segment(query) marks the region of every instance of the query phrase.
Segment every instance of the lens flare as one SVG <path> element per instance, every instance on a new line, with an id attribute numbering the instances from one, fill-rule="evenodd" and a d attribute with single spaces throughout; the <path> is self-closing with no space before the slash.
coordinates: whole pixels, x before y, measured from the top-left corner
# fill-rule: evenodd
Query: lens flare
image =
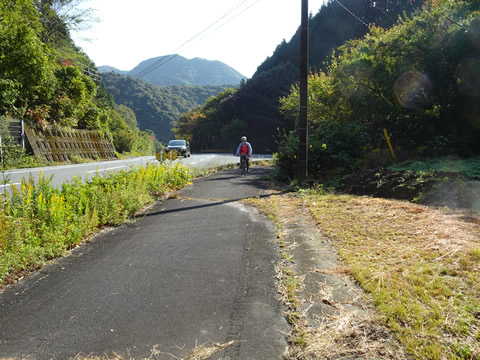
<path id="1" fill-rule="evenodd" d="M 422 107 L 428 104 L 428 98 L 432 87 L 430 79 L 425 75 L 417 71 L 412 70 L 404 73 L 397 79 L 394 85 L 394 94 L 396 99 L 403 107 L 408 108 Z"/>

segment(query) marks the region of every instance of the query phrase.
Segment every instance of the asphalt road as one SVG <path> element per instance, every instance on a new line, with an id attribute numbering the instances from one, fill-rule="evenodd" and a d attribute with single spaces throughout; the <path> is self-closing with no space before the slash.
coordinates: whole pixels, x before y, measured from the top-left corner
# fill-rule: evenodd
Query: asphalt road
<path id="1" fill-rule="evenodd" d="M 39 359 L 68 359 L 80 354 L 99 355 L 112 352 L 136 359 L 148 357 L 153 349 L 182 358 L 197 345 L 236 341 L 216 354 L 212 359 L 281 359 L 287 345 L 285 335 L 289 331 L 275 287 L 276 236 L 272 223 L 252 209 L 240 203 L 239 199 L 267 194 L 260 177 L 268 168 L 253 167 L 251 175 L 241 180 L 237 169 L 222 172 L 194 181 L 194 185 L 179 192 L 179 198 L 157 203 L 147 214 L 130 223 L 100 234 L 90 243 L 73 251 L 71 255 L 50 264 L 33 276 L 10 287 L 0 294 L 0 358 Z"/>
<path id="2" fill-rule="evenodd" d="M 132 167 L 145 166 L 148 162 L 159 163 L 153 155 L 122 160 L 116 160 L 95 162 L 82 164 L 75 164 L 32 168 L 7 170 L 0 172 L 0 193 L 7 191 L 7 193 L 13 184 L 17 186 L 21 183 L 22 179 L 28 179 L 31 175 L 34 179 L 38 179 L 41 173 L 46 177 L 53 176 L 52 181 L 53 185 L 59 186 L 63 183 L 71 180 L 76 176 L 83 179 L 94 176 L 95 174 L 106 175 L 114 171 L 127 170 Z M 228 154 L 209 153 L 207 154 L 194 154 L 188 158 L 179 158 L 173 162 L 175 163 L 179 162 L 192 169 L 205 169 L 238 162 L 238 157 Z M 272 159 L 272 155 L 264 154 L 255 154 L 251 162 L 266 159 Z"/>

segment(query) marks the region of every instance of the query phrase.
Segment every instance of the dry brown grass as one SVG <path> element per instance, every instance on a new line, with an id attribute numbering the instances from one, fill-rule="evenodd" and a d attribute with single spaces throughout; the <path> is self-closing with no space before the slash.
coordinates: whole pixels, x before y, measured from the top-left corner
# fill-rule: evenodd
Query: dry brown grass
<path id="1" fill-rule="evenodd" d="M 327 284 L 318 283 L 317 292 L 313 294 L 308 294 L 308 299 L 303 299 L 303 282 L 308 273 L 294 273 L 295 265 L 277 271 L 280 281 L 279 291 L 288 309 L 286 315 L 289 320 L 293 312 L 297 315 L 290 336 L 291 344 L 286 359 L 331 359 L 363 357 L 390 359 L 406 359 L 405 355 L 393 337 L 391 332 L 378 314 L 366 300 L 353 294 L 351 299 L 346 302 L 337 302 L 333 294 L 334 289 Z M 303 226 L 307 225 L 315 230 L 316 223 L 306 203 L 296 196 L 288 195 L 274 197 L 271 201 L 275 202 L 278 209 L 277 222 L 280 226 L 284 237 L 288 238 L 289 233 L 295 229 L 297 225 Z M 326 269 L 310 268 L 309 273 L 317 272 L 342 278 L 351 278 L 351 268 L 340 262 L 336 266 Z M 327 313 L 308 318 L 306 314 L 314 303 L 323 303 L 330 309 Z M 299 282 L 294 289 L 294 294 L 297 298 L 292 301 L 292 291 L 285 287 L 285 278 Z M 282 251 L 294 250 L 299 244 L 287 241 L 287 245 Z M 352 310 L 351 304 L 360 307 L 361 311 Z M 309 306 L 300 306 L 303 304 L 312 304 Z M 295 255 L 291 258 L 295 262 Z M 285 268 L 285 263 L 280 264 Z M 264 205 L 263 207 L 272 208 Z"/>
<path id="2" fill-rule="evenodd" d="M 480 230 L 478 214 L 452 211 L 447 209 L 436 209 L 401 201 L 355 196 L 327 194 L 312 194 L 304 198 L 305 203 L 311 210 L 319 227 L 333 242 L 364 289 L 371 294 L 377 306 L 408 352 L 415 358 L 428 359 L 475 359 L 480 357 Z"/>
<path id="3" fill-rule="evenodd" d="M 398 349 L 393 350 L 390 331 L 382 321 L 363 319 L 350 312 L 341 312 L 334 315 L 327 315 L 315 327 L 307 328 L 305 336 L 306 346 L 302 348 L 298 348 L 294 355 L 296 359 L 323 359 L 327 360 L 348 357 L 360 357 L 390 359 L 400 359 Z"/>
<path id="4" fill-rule="evenodd" d="M 173 359 L 178 360 L 201 360 L 208 359 L 216 353 L 235 343 L 237 341 L 231 341 L 222 344 L 218 343 L 208 343 L 197 345 L 189 351 L 184 350 L 182 347 L 178 349 L 185 353 L 181 358 L 170 353 L 159 351 L 158 349 L 158 345 L 154 346 L 149 357 L 143 358 L 140 360 L 169 360 Z M 136 359 L 128 355 L 121 355 L 114 353 L 111 355 L 106 355 L 101 356 L 91 355 L 78 355 L 71 360 L 132 360 Z M 0 359 L 1 360 L 17 360 L 15 359 Z"/>

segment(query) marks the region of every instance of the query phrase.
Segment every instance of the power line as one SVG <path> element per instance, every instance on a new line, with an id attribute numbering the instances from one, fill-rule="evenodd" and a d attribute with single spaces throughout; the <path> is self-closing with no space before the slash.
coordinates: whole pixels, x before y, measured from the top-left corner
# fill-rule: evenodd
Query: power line
<path id="1" fill-rule="evenodd" d="M 135 78 L 139 78 L 147 74 L 152 71 L 156 68 L 158 64 L 160 64 L 167 58 L 173 56 L 171 55 L 167 55 L 163 56 L 145 68 L 139 71 L 137 74 L 133 75 L 131 75 Z"/>
<path id="2" fill-rule="evenodd" d="M 53 55 L 47 52 L 50 56 L 58 58 L 60 57 L 61 59 L 65 61 L 66 60 L 71 61 L 76 64 L 80 66 L 83 70 L 85 74 L 86 74 L 94 80 L 100 82 L 102 78 L 100 74 L 94 69 L 90 69 L 90 64 L 86 64 L 83 62 L 71 56 L 60 49 L 56 48 L 53 49 L 57 52 L 59 52 L 55 55 Z M 59 55 L 59 53 L 63 54 L 63 56 Z"/>
<path id="3" fill-rule="evenodd" d="M 140 78 L 144 76 L 158 68 L 159 66 L 163 65 L 171 60 L 177 56 L 179 55 L 177 54 L 170 54 L 172 55 L 167 55 L 156 61 L 152 64 L 147 67 L 148 68 L 143 69 L 137 74 L 132 77 L 136 78 Z"/>
<path id="4" fill-rule="evenodd" d="M 221 24 L 209 33 L 197 40 L 197 42 L 200 41 L 211 34 L 212 33 L 216 31 L 225 25 L 232 21 L 239 16 L 252 7 L 257 4 L 260 0 L 257 0 L 257 1 L 251 4 L 245 8 L 240 12 L 231 18 L 227 21 L 222 24 Z"/>
<path id="5" fill-rule="evenodd" d="M 369 25 L 366 23 L 351 11 L 342 4 L 337 0 L 335 0 L 339 5 L 345 9 L 345 10 L 359 21 L 368 28 L 369 28 Z"/>
<path id="6" fill-rule="evenodd" d="M 135 78 L 138 78 L 144 76 L 149 73 L 161 66 L 170 61 L 178 55 L 176 52 L 175 54 L 164 56 L 155 63 L 150 65 L 145 69 L 142 70 L 139 74 L 135 75 Z M 253 3 L 232 18 L 231 18 L 226 22 L 225 22 L 216 28 L 209 34 L 207 34 L 203 37 L 197 40 L 198 42 L 223 26 L 237 17 L 260 1 L 261 0 L 258 0 L 254 3 Z"/>
<path id="7" fill-rule="evenodd" d="M 370 4 L 372 4 L 374 8 L 376 8 L 380 10 L 380 12 L 381 12 L 386 16 L 390 18 L 391 18 L 390 15 L 387 14 L 377 3 L 372 0 L 370 0 Z"/>
<path id="8" fill-rule="evenodd" d="M 174 52 L 174 54 L 170 55 L 164 56 L 153 63 L 146 68 L 141 70 L 142 71 L 132 76 L 135 78 L 140 78 L 146 75 L 160 66 L 168 62 L 177 56 L 178 56 L 178 52 L 188 44 L 212 27 L 217 24 L 235 11 L 249 0 L 243 0 L 228 11 L 218 19 L 191 38 L 178 47 Z M 234 19 L 254 5 L 258 3 L 261 0 L 257 0 L 257 1 L 246 8 L 232 18 L 227 21 L 216 28 L 210 34 Z M 208 34 L 198 40 L 198 41 L 209 35 Z"/>
<path id="9" fill-rule="evenodd" d="M 135 78 L 139 78 L 144 76 L 157 68 L 175 57 L 177 52 L 183 47 L 190 42 L 217 23 L 230 14 L 245 3 L 248 0 L 243 0 L 238 4 L 236 5 L 225 14 L 214 22 L 198 33 L 193 37 L 181 45 L 175 50 L 173 55 L 168 55 L 171 57 L 168 61 L 164 61 L 165 56 L 153 63 L 145 69 L 142 70 L 138 73 L 132 76 Z"/>

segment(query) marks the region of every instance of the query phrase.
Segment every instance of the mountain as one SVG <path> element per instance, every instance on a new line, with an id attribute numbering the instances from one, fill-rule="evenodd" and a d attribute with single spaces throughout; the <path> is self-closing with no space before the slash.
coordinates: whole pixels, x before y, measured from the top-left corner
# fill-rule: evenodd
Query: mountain
<path id="1" fill-rule="evenodd" d="M 110 66 L 100 66 L 97 68 L 100 73 L 113 72 L 122 74 L 126 74 L 129 72 L 127 71 L 120 70 L 114 67 Z"/>
<path id="2" fill-rule="evenodd" d="M 101 73 L 113 72 L 130 75 L 153 85 L 190 85 L 213 86 L 230 85 L 235 86 L 239 84 L 242 79 L 247 78 L 229 66 L 219 61 L 209 60 L 198 58 L 188 59 L 176 54 L 152 58 L 143 61 L 130 71 L 121 71 L 110 66 L 102 66 L 98 68 Z"/>
<path id="3" fill-rule="evenodd" d="M 135 113 L 139 128 L 143 130 L 149 129 L 154 131 L 157 139 L 162 142 L 166 142 L 171 139 L 173 135 L 171 130 L 173 121 L 180 117 L 182 113 L 204 104 L 209 97 L 215 96 L 226 88 L 226 86 L 202 86 L 182 85 L 160 86 L 153 85 L 127 75 L 123 75 L 115 72 L 102 73 L 102 79 L 108 92 L 112 94 L 116 103 L 127 106 L 132 109 Z"/>

